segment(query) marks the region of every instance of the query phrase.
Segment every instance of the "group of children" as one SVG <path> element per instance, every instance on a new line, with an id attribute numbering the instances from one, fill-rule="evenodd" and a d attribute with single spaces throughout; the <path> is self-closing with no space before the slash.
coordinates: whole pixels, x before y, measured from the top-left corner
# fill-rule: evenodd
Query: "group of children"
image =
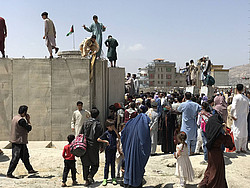
<path id="1" fill-rule="evenodd" d="M 118 165 L 117 170 L 118 170 L 117 177 L 120 177 L 120 171 L 124 172 L 124 155 L 122 149 L 120 137 L 122 136 L 118 133 L 118 131 L 115 127 L 115 121 L 111 119 L 107 119 L 109 120 L 106 120 L 105 125 L 107 129 L 100 138 L 97 139 L 98 142 L 102 143 L 106 146 L 105 151 L 105 158 L 104 179 L 102 185 L 106 186 L 108 182 L 107 183 L 109 172 L 109 166 L 111 166 L 111 172 L 112 184 L 117 186 L 117 182 L 115 172 L 115 162 L 117 161 Z M 67 185 L 66 184 L 67 178 L 69 171 L 71 171 L 72 179 L 73 182 L 72 185 L 77 185 L 76 176 L 77 170 L 76 172 L 76 168 L 75 161 L 76 163 L 75 157 L 70 151 L 70 146 L 71 142 L 75 139 L 75 135 L 70 135 L 66 138 L 68 139 L 68 144 L 64 147 L 62 157 L 63 155 L 64 161 L 64 167 L 63 174 L 62 187 L 66 187 Z M 122 124 L 120 132 L 124 128 L 125 124 Z"/>

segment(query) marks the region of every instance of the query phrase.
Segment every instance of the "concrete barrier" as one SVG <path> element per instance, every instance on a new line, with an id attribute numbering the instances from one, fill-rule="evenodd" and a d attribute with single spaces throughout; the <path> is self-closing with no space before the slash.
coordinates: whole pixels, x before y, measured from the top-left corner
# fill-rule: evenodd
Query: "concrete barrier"
<path id="1" fill-rule="evenodd" d="M 72 133 L 70 127 L 71 117 L 73 112 L 76 108 L 76 101 L 81 100 L 84 104 L 84 108 L 89 110 L 92 106 L 96 106 L 100 111 L 100 121 L 103 123 L 108 114 L 108 103 L 109 98 L 120 99 L 124 97 L 124 91 L 111 93 L 108 94 L 109 89 L 112 85 L 108 76 L 110 74 L 116 75 L 115 71 L 120 71 L 124 75 L 125 71 L 119 69 L 109 72 L 107 66 L 107 61 L 99 60 L 96 61 L 94 83 L 90 83 L 89 79 L 90 59 L 70 58 L 44 59 L 0 59 L 0 140 L 9 140 L 9 136 L 12 117 L 17 114 L 18 109 L 20 105 L 25 105 L 29 106 L 29 112 L 31 116 L 31 121 L 33 128 L 29 135 L 29 140 L 40 141 L 61 140 L 65 140 L 68 134 Z M 116 85 L 124 85 L 124 76 L 117 78 Z"/>

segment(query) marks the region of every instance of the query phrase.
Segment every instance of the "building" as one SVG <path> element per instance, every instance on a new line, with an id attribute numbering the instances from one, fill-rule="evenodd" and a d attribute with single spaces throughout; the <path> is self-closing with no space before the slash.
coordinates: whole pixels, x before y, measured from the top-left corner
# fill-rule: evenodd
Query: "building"
<path id="1" fill-rule="evenodd" d="M 154 59 L 152 63 L 151 61 L 145 68 L 139 68 L 138 71 L 138 75 L 140 82 L 141 89 L 142 88 L 146 88 L 150 87 L 157 88 L 165 88 L 182 87 L 186 86 L 185 75 L 180 73 L 176 73 L 176 63 L 174 62 L 166 61 L 163 59 L 157 58 L 159 59 Z"/>
<path id="2" fill-rule="evenodd" d="M 138 71 L 137 76 L 139 79 L 140 84 L 140 88 L 148 88 L 149 86 L 149 79 L 148 72 L 148 68 L 139 68 Z"/>
<path id="3" fill-rule="evenodd" d="M 211 76 L 213 76 L 215 80 L 215 87 L 222 86 L 229 86 L 229 69 L 225 69 L 224 70 L 223 65 L 212 65 L 211 70 Z"/>

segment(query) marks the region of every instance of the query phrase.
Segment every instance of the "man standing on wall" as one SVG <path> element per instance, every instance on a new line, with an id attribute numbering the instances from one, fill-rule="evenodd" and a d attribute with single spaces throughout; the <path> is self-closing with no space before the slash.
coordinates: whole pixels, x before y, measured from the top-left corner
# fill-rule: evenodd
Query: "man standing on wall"
<path id="1" fill-rule="evenodd" d="M 136 76 L 136 74 L 132 74 L 132 77 L 134 81 L 135 94 L 138 95 L 139 95 L 140 83 Z"/>
<path id="2" fill-rule="evenodd" d="M 7 36 L 7 30 L 4 18 L 0 17 L 0 50 L 2 54 L 2 58 L 5 58 L 5 47 L 4 42 L 5 44 L 5 39 Z"/>
<path id="3" fill-rule="evenodd" d="M 78 136 L 81 128 L 85 120 L 86 121 L 90 116 L 90 112 L 84 109 L 83 108 L 83 102 L 79 101 L 78 100 L 77 105 L 78 110 L 74 111 L 73 116 L 72 114 L 71 128 L 74 133 L 75 131 L 75 136 Z"/>
<path id="4" fill-rule="evenodd" d="M 111 64 L 111 67 L 114 67 L 112 66 L 116 67 L 116 63 L 117 57 L 116 47 L 118 46 L 118 43 L 116 39 L 115 39 L 110 35 L 109 35 L 107 40 L 105 42 L 106 47 L 108 47 L 108 49 L 107 56 Z M 114 65 L 113 63 L 114 61 Z"/>
<path id="5" fill-rule="evenodd" d="M 46 41 L 46 44 L 48 48 L 48 50 L 50 54 L 50 59 L 54 58 L 53 57 L 52 53 L 52 49 L 55 49 L 55 55 L 59 50 L 58 46 L 57 48 L 56 45 L 56 40 L 55 42 L 56 35 L 56 31 L 53 21 L 48 18 L 48 14 L 47 12 L 43 12 L 41 15 L 45 22 L 45 33 L 43 37 L 43 39 L 47 40 Z"/>
<path id="6" fill-rule="evenodd" d="M 38 173 L 33 168 L 30 163 L 29 158 L 29 154 L 27 146 L 28 140 L 28 133 L 31 131 L 32 127 L 30 121 L 30 117 L 28 113 L 27 115 L 28 107 L 24 105 L 19 107 L 18 115 L 14 116 L 12 120 L 10 141 L 12 144 L 12 159 L 10 163 L 7 175 L 8 178 L 15 178 L 12 173 L 13 173 L 18 163 L 19 159 L 21 159 L 24 164 L 26 169 L 27 169 L 29 174 Z"/>
<path id="7" fill-rule="evenodd" d="M 98 18 L 95 14 L 93 17 L 94 23 L 93 22 L 89 28 L 84 25 L 82 26 L 86 31 L 91 32 L 93 33 L 91 34 L 96 36 L 96 40 L 99 45 L 99 51 L 97 53 L 97 57 L 100 57 L 102 49 L 102 31 L 103 33 L 106 29 L 106 28 L 103 24 L 98 22 Z"/>

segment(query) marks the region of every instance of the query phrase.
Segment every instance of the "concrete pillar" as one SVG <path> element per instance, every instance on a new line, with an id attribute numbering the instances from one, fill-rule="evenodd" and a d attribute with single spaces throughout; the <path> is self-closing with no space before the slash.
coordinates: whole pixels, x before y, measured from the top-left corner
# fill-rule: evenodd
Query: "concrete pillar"
<path id="1" fill-rule="evenodd" d="M 120 103 L 120 102 L 124 103 L 125 89 L 124 87 L 125 83 L 125 68 L 115 68 L 112 67 L 108 68 L 108 81 L 109 85 L 108 94 L 108 104 L 111 105 L 118 102 Z"/>

